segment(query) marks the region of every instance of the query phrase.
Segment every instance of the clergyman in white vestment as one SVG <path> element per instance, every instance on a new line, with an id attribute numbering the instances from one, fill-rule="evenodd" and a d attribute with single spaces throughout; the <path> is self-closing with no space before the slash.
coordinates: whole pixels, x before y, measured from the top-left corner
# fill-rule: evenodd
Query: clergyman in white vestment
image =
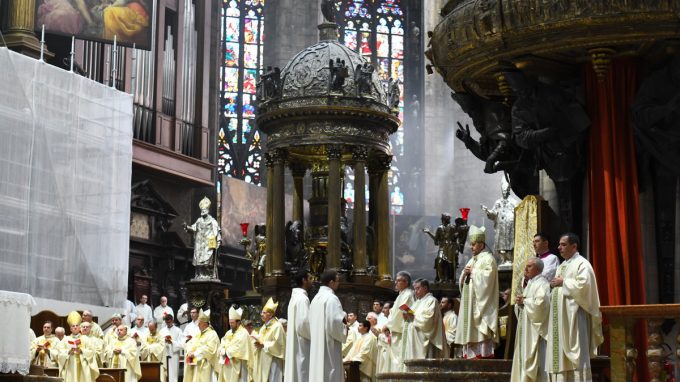
<path id="1" fill-rule="evenodd" d="M 284 382 L 305 382 L 309 381 L 309 366 L 311 341 L 309 319 L 309 310 L 310 302 L 307 294 L 312 285 L 312 279 L 311 274 L 306 271 L 302 271 L 294 276 L 294 283 L 296 287 L 292 289 L 291 296 L 288 307 L 288 327 L 286 335 L 286 354 L 287 366 L 284 372 Z"/>
<path id="2" fill-rule="evenodd" d="M 310 328 L 311 332 L 310 381 L 319 382 L 344 382 L 344 371 L 342 359 L 342 345 L 346 338 L 345 313 L 339 300 L 335 293 L 340 283 L 339 277 L 335 271 L 327 270 L 320 276 L 321 286 L 319 291 L 310 304 Z"/>

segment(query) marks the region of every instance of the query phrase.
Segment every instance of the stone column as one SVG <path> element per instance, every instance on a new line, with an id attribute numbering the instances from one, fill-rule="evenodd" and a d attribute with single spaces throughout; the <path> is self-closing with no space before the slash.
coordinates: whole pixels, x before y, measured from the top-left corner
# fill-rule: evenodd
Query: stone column
<path id="1" fill-rule="evenodd" d="M 10 0 L 8 7 L 8 23 L 7 28 L 3 36 L 7 47 L 20 53 L 36 58 L 40 58 L 40 43 L 34 31 L 35 27 L 35 0 Z M 54 54 L 45 51 L 45 59 L 50 58 Z"/>
<path id="2" fill-rule="evenodd" d="M 268 153 L 264 153 L 264 158 L 267 169 L 267 187 L 266 216 L 266 244 L 265 251 L 266 255 L 265 268 L 265 276 L 270 276 L 272 272 L 272 253 L 273 247 L 272 243 L 273 213 L 273 183 L 274 177 L 273 173 L 274 163 L 272 156 Z"/>
<path id="3" fill-rule="evenodd" d="M 329 163 L 329 169 L 327 190 L 328 204 L 328 226 L 327 269 L 340 269 L 341 248 L 341 229 L 340 225 L 341 211 L 341 178 L 340 174 L 342 150 L 342 146 L 330 145 L 326 147 Z"/>
<path id="4" fill-rule="evenodd" d="M 391 156 L 386 156 L 377 158 L 370 163 L 369 174 L 375 181 L 375 218 L 375 254 L 377 265 L 378 282 L 375 284 L 386 287 L 391 287 L 392 281 L 390 262 L 391 253 L 390 232 L 389 199 L 388 176 L 391 160 Z"/>
<path id="5" fill-rule="evenodd" d="M 304 226 L 304 201 L 303 188 L 304 184 L 303 181 L 307 169 L 303 164 L 296 162 L 290 164 L 290 167 L 293 178 L 293 202 L 292 221 L 300 221 Z"/>
<path id="6" fill-rule="evenodd" d="M 272 276 L 281 276 L 285 275 L 284 261 L 285 257 L 285 239 L 284 235 L 285 221 L 285 213 L 284 168 L 286 157 L 286 152 L 281 149 L 275 149 L 270 152 L 273 162 L 272 179 L 272 205 L 271 209 L 272 215 L 272 225 L 271 229 L 267 228 L 268 232 L 271 236 L 272 252 L 271 250 Z"/>
<path id="7" fill-rule="evenodd" d="M 366 230 L 365 186 L 365 163 L 368 156 L 368 150 L 362 146 L 358 146 L 353 153 L 355 182 L 354 180 L 355 190 L 354 219 L 353 226 L 353 260 L 354 268 L 353 275 L 362 277 L 367 275 Z"/>

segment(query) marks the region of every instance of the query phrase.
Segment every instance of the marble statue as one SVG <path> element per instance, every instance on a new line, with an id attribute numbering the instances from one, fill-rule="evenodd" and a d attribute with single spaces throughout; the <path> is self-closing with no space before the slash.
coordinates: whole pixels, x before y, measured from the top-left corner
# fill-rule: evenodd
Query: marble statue
<path id="1" fill-rule="evenodd" d="M 190 225 L 183 223 L 185 231 L 192 233 L 194 237 L 194 255 L 193 264 L 195 267 L 195 279 L 200 280 L 218 280 L 217 273 L 217 261 L 218 249 L 221 244 L 221 238 L 220 229 L 218 223 L 209 213 L 211 202 L 206 196 L 199 203 L 201 215 L 194 224 Z"/>
<path id="2" fill-rule="evenodd" d="M 510 199 L 510 185 L 503 179 L 501 187 L 502 191 L 502 198 L 497 200 L 491 209 L 484 205 L 480 205 L 482 210 L 486 213 L 487 217 L 494 222 L 495 235 L 493 249 L 496 255 L 501 257 L 503 261 L 502 266 L 512 262 L 512 255 L 514 247 L 514 227 L 516 202 Z"/>
<path id="3" fill-rule="evenodd" d="M 463 251 L 469 228 L 466 221 L 461 218 L 457 218 L 455 222 L 455 226 L 451 226 L 451 215 L 445 212 L 441 216 L 441 224 L 433 235 L 429 227 L 422 230 L 430 236 L 438 247 L 437 255 L 435 259 L 435 265 L 436 275 L 435 282 L 439 282 L 443 283 L 455 281 L 456 271 L 459 256 Z"/>

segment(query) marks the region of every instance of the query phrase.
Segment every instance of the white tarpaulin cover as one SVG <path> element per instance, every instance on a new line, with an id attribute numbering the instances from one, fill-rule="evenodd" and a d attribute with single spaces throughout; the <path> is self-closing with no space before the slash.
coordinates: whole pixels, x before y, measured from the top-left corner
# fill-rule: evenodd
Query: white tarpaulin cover
<path id="1" fill-rule="evenodd" d="M 83 77 L 0 47 L 0 72 L 2 76 L 0 88 L 0 289 L 28 293 L 36 297 L 104 306 L 122 306 L 127 296 L 131 167 L 132 155 L 132 100 L 131 96 Z"/>

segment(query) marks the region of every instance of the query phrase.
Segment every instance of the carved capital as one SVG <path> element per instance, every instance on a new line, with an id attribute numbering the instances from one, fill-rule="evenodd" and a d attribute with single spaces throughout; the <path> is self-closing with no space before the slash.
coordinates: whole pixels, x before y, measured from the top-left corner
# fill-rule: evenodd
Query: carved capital
<path id="1" fill-rule="evenodd" d="M 271 158 L 272 163 L 273 165 L 286 163 L 285 162 L 287 158 L 287 153 L 285 150 L 281 149 L 273 149 L 268 152 L 268 153 Z"/>
<path id="2" fill-rule="evenodd" d="M 289 167 L 291 171 L 293 177 L 297 178 L 298 177 L 304 177 L 306 173 L 307 169 L 307 166 L 300 162 L 289 162 Z"/>
<path id="3" fill-rule="evenodd" d="M 355 161 L 359 161 L 364 162 L 367 160 L 368 156 L 368 149 L 364 146 L 358 146 L 356 147 L 355 147 L 352 153 L 352 156 Z"/>
<path id="4" fill-rule="evenodd" d="M 327 145 L 326 148 L 326 152 L 329 160 L 338 159 L 342 158 L 343 148 L 341 145 Z"/>
<path id="5" fill-rule="evenodd" d="M 593 68 L 599 81 L 603 81 L 605 78 L 610 68 L 612 61 L 612 56 L 617 52 L 611 48 L 593 48 L 588 50 L 591 57 Z"/>
<path id="6" fill-rule="evenodd" d="M 372 159 L 368 164 L 368 174 L 375 174 L 385 172 L 389 170 L 391 165 L 392 156 L 390 155 L 388 156 L 380 156 Z"/>

